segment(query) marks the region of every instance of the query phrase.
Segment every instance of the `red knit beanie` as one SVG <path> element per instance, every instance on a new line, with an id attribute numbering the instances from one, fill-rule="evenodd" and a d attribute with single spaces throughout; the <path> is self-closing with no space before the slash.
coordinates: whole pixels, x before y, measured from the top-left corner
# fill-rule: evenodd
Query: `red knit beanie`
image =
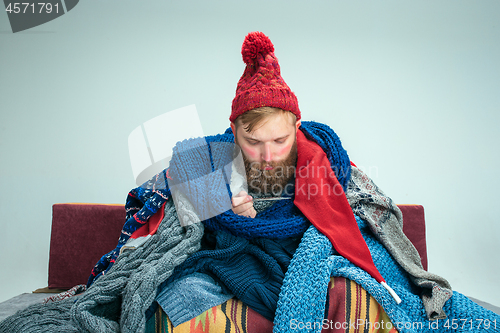
<path id="1" fill-rule="evenodd" d="M 302 117 L 298 105 L 298 101 L 295 95 L 290 89 L 281 76 L 278 60 L 274 54 L 274 47 L 269 38 L 261 32 L 251 32 L 246 36 L 242 46 L 242 54 L 243 60 L 246 64 L 245 70 L 237 85 L 236 95 L 232 103 L 232 112 L 229 121 L 234 122 L 238 116 L 252 109 L 265 106 L 269 107 L 273 107 L 292 112 L 298 120 Z"/>

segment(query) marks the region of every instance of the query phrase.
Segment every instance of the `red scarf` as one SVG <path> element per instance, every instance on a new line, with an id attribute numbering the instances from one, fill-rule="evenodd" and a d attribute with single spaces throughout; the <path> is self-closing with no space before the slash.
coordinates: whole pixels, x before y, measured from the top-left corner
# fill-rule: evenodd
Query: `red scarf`
<path id="1" fill-rule="evenodd" d="M 339 254 L 367 272 L 380 283 L 385 281 L 374 265 L 371 254 L 362 236 L 343 189 L 336 177 L 325 152 L 318 144 L 306 138 L 302 131 L 297 130 L 297 149 L 298 153 L 297 162 L 295 197 L 294 203 L 313 225 L 330 240 L 334 248 Z"/>
<path id="2" fill-rule="evenodd" d="M 358 227 L 352 211 L 343 190 L 332 169 L 326 154 L 320 146 L 313 141 L 307 139 L 301 130 L 297 130 L 297 149 L 298 153 L 297 162 L 295 197 L 294 203 L 313 225 L 330 240 L 333 246 L 338 253 L 349 260 L 354 264 L 363 269 L 379 282 L 384 281 L 374 264 L 371 255 Z M 137 238 L 155 233 L 164 215 L 164 205 L 148 220 L 146 228 L 140 228 L 133 233 L 131 238 Z"/>

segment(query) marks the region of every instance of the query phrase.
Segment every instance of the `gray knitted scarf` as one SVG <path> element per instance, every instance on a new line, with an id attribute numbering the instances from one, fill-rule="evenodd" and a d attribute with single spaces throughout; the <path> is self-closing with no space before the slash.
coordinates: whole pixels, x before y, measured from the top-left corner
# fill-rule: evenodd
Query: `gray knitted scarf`
<path id="1" fill-rule="evenodd" d="M 185 227 L 180 226 L 173 200 L 168 200 L 165 206 L 165 217 L 162 221 L 156 234 L 151 237 L 144 245 L 134 250 L 124 251 L 118 258 L 112 269 L 99 279 L 81 296 L 72 297 L 64 300 L 47 304 L 36 304 L 18 312 L 0 323 L 0 333 L 52 332 L 143 332 L 145 328 L 145 312 L 154 300 L 158 285 L 169 277 L 176 266 L 180 264 L 191 254 L 199 250 L 204 229 L 202 223 L 192 223 Z"/>
<path id="2" fill-rule="evenodd" d="M 444 304 L 452 295 L 451 285 L 444 278 L 423 270 L 419 253 L 403 232 L 403 216 L 397 205 L 378 188 L 369 177 L 356 167 L 352 167 L 350 181 L 346 193 L 347 199 L 355 215 L 359 216 L 368 223 L 372 232 L 398 263 L 409 275 L 413 283 L 423 289 L 422 299 L 428 319 L 439 319 L 447 317 L 442 309 Z"/>

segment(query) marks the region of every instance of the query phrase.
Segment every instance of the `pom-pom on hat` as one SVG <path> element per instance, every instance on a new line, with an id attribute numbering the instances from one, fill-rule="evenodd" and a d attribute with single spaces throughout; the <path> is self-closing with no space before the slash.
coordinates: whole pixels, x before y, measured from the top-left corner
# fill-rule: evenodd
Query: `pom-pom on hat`
<path id="1" fill-rule="evenodd" d="M 236 95 L 232 103 L 232 112 L 229 119 L 234 122 L 236 118 L 247 111 L 260 107 L 274 107 L 289 111 L 296 115 L 297 120 L 301 118 L 301 114 L 298 105 L 298 99 L 285 82 L 281 76 L 278 60 L 274 54 L 274 46 L 268 37 L 261 32 L 251 32 L 246 36 L 242 46 L 242 54 L 243 60 L 246 64 L 245 70 L 237 85 Z"/>

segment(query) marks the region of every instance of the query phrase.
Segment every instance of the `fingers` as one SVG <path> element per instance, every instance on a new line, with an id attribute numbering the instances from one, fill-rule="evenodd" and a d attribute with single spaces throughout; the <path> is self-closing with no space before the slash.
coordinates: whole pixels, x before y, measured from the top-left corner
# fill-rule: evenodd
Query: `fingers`
<path id="1" fill-rule="evenodd" d="M 256 212 L 253 206 L 253 198 L 244 191 L 239 192 L 236 196 L 232 198 L 232 210 L 234 213 L 238 215 L 245 216 L 253 218 L 256 216 Z"/>
<path id="2" fill-rule="evenodd" d="M 253 198 L 244 191 L 242 191 L 232 198 L 232 203 L 233 207 L 236 207 L 249 202 L 252 202 Z"/>
<path id="3" fill-rule="evenodd" d="M 253 206 L 254 205 L 252 205 L 247 208 L 249 209 L 243 210 L 238 210 L 236 212 L 234 208 L 233 211 L 235 214 L 248 217 L 253 218 L 256 216 L 256 212 Z"/>

